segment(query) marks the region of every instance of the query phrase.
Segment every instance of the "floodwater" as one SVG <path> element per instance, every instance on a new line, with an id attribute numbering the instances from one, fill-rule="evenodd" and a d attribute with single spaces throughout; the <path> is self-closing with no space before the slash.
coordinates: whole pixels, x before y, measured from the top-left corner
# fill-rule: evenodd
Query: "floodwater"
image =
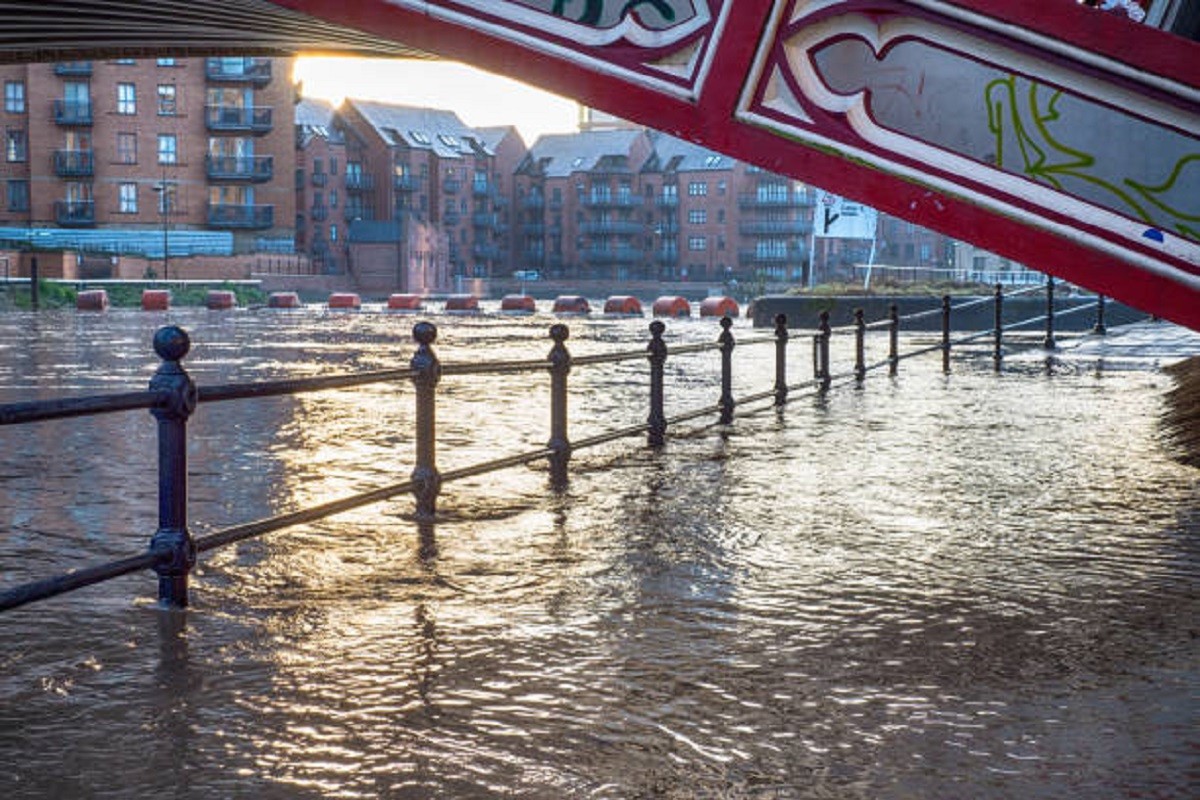
<path id="1" fill-rule="evenodd" d="M 1011 358 L 998 376 L 983 351 L 959 351 L 948 377 L 936 353 L 903 362 L 897 379 L 873 372 L 862 389 L 841 383 L 823 398 L 797 391 L 782 414 L 760 404 L 725 428 L 708 419 L 675 425 L 660 452 L 634 437 L 574 453 L 568 489 L 550 491 L 544 462 L 445 485 L 435 526 L 419 531 L 408 496 L 201 555 L 187 613 L 158 611 L 153 574 L 140 573 L 0 615 L 0 797 L 494 798 L 1194 798 L 1199 782 L 1200 472 L 1173 459 L 1157 424 L 1172 380 L 1158 371 L 1100 369 L 1090 361 Z M 185 326 L 194 338 L 187 366 L 199 384 L 407 365 L 413 316 L 196 311 L 0 315 L 0 402 L 143 388 L 157 364 L 149 340 L 165 320 Z M 413 388 L 406 383 L 201 406 L 189 424 L 191 528 L 195 535 L 405 479 L 412 468 Z M 144 411 L 0 429 L 0 588 L 142 551 L 156 527 L 155 421 Z M 541 447 L 548 438 L 547 376 L 444 377 L 439 388 L 439 468 L 446 470 Z M 645 421 L 647 370 L 642 360 L 612 367 L 577 366 L 570 375 L 572 439 Z M 443 363 L 545 356 L 550 315 L 521 320 L 435 316 Z M 667 414 L 717 403 L 720 355 L 712 351 L 667 361 Z M 574 355 L 645 348 L 647 320 L 569 320 Z M 771 388 L 773 345 L 739 345 L 734 353 L 737 395 Z M 715 340 L 712 320 L 669 322 L 667 343 Z M 794 381 L 812 372 L 808 336 L 794 335 L 790 368 Z M 881 359 L 884 340 L 871 337 L 868 361 Z M 736 323 L 739 340 L 768 335 Z"/>

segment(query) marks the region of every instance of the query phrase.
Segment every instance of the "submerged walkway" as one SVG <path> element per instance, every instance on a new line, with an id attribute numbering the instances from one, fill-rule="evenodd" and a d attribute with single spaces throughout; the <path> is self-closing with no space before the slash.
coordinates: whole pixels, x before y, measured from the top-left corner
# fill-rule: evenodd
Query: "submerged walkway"
<path id="1" fill-rule="evenodd" d="M 1064 343 L 1061 355 L 1067 357 L 1100 358 L 1143 368 L 1163 368 L 1190 358 L 1200 356 L 1200 332 L 1163 321 L 1144 321 L 1110 328 L 1105 336 L 1093 335 L 1084 337 L 1072 343 Z"/>

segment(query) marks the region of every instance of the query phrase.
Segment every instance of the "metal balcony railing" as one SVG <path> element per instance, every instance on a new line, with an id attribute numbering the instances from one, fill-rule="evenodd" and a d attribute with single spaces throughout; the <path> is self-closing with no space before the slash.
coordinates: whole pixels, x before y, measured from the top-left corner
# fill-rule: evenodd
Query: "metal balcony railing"
<path id="1" fill-rule="evenodd" d="M 205 122 L 208 130 L 217 133 L 249 133 L 257 135 L 268 133 L 273 129 L 273 108 L 268 106 L 250 106 L 206 105 L 205 110 Z"/>
<path id="2" fill-rule="evenodd" d="M 92 106 L 90 101 L 68 100 L 61 99 L 53 101 L 53 110 L 55 123 L 62 126 L 91 126 L 93 122 Z"/>
<path id="3" fill-rule="evenodd" d="M 239 181 L 262 182 L 270 181 L 273 177 L 273 156 L 216 156 L 208 155 L 206 159 L 206 173 L 209 179 L 223 181 Z"/>
<path id="4" fill-rule="evenodd" d="M 811 222 L 804 220 L 744 220 L 739 223 L 739 233 L 752 236 L 757 235 L 806 235 L 812 232 Z"/>
<path id="5" fill-rule="evenodd" d="M 743 208 L 809 208 L 814 205 L 814 201 L 807 193 L 799 194 L 793 193 L 789 194 L 783 193 L 750 193 L 738 195 L 738 207 Z"/>
<path id="6" fill-rule="evenodd" d="M 411 175 L 393 175 L 393 186 L 395 190 L 403 192 L 411 192 L 419 189 L 419 179 Z"/>
<path id="7" fill-rule="evenodd" d="M 354 172 L 356 173 L 347 172 L 344 177 L 343 182 L 346 191 L 354 192 L 371 191 L 374 187 L 373 176 L 369 174 Z"/>
<path id="8" fill-rule="evenodd" d="M 205 75 L 208 80 L 214 82 L 247 83 L 258 85 L 268 84 L 272 79 L 272 64 L 269 58 L 245 57 L 243 58 L 207 58 L 205 64 Z"/>
<path id="9" fill-rule="evenodd" d="M 93 65 L 91 61 L 71 61 L 69 62 L 59 62 L 54 65 L 54 74 L 63 77 L 87 77 L 93 75 Z"/>
<path id="10" fill-rule="evenodd" d="M 232 229 L 266 229 L 274 226 L 274 205 L 265 205 L 210 203 L 207 210 L 207 222 L 210 227 Z"/>
<path id="11" fill-rule="evenodd" d="M 55 202 L 55 219 L 58 225 L 69 227 L 81 227 L 92 226 L 96 223 L 95 214 L 95 203 L 91 200 L 64 200 Z"/>
<path id="12" fill-rule="evenodd" d="M 67 178 L 89 177 L 94 175 L 94 151 L 89 150 L 59 150 L 54 153 L 53 160 L 56 175 Z"/>

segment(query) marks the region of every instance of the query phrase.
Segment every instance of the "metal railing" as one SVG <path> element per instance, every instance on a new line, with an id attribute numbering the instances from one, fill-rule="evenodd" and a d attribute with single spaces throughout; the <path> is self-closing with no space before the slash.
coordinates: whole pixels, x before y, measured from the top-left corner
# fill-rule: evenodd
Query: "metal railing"
<path id="1" fill-rule="evenodd" d="M 158 526 L 145 552 L 0 591 L 0 610 L 10 609 L 149 568 L 158 574 L 160 604 L 173 608 L 188 605 L 188 577 L 199 553 L 407 494 L 413 495 L 417 521 L 434 521 L 442 487 L 451 482 L 545 459 L 553 487 L 566 486 L 570 459 L 575 451 L 642 434 L 650 447 L 662 447 L 671 425 L 714 416 L 721 425 L 730 425 L 738 414 L 758 413 L 765 407 L 783 408 L 795 391 L 827 392 L 835 381 L 863 382 L 869 372 L 885 368 L 895 377 L 901 361 L 940 350 L 944 371 L 949 372 L 952 347 L 993 336 L 996 369 L 1000 369 L 1003 332 L 1045 320 L 1048 332 L 1042 346 L 1053 347 L 1053 318 L 1099 306 L 1096 332 L 1103 333 L 1103 298 L 1059 312 L 1054 309 L 1053 290 L 1048 291 L 1047 315 L 1002 326 L 1003 292 L 998 285 L 995 296 L 953 305 L 946 295 L 938 308 L 901 317 L 893 303 L 886 318 L 867 324 L 862 309 L 855 309 L 852 324 L 832 329 L 828 311 L 821 312 L 812 340 L 813 379 L 788 383 L 788 346 L 792 337 L 785 314 L 775 315 L 773 334 L 735 341 L 730 317 L 720 319 L 720 334 L 714 342 L 667 346 L 665 323 L 656 319 L 649 324 L 650 340 L 644 349 L 573 357 L 566 347 L 570 329 L 562 323 L 550 326 L 551 348 L 546 358 L 443 365 L 433 348 L 439 330 L 426 320 L 411 329 L 417 348 L 407 367 L 262 382 L 197 386 L 181 364 L 192 346 L 188 334 L 176 325 L 158 329 L 152 345 L 162 361 L 145 391 L 35 401 L 0 405 L 0 426 L 136 410 L 150 410 L 158 425 Z M 186 421 L 201 404 L 339 389 L 411 379 L 415 397 L 415 463 L 409 479 L 377 487 L 303 509 L 237 525 L 193 539 L 188 528 Z M 443 472 L 437 467 L 436 392 L 443 377 L 511 374 L 548 373 L 550 382 L 550 430 L 546 446 Z M 649 366 L 648 414 L 644 422 L 573 440 L 569 434 L 569 376 L 575 369 L 646 359 Z M 669 357 L 715 350 L 720 351 L 720 390 L 715 402 L 668 417 L 665 412 L 665 365 Z M 733 353 L 736 346 L 774 344 L 774 380 L 771 387 L 739 398 L 733 395 Z M 939 342 L 902 354 L 899 350 L 900 322 L 940 313 L 943 331 Z M 950 339 L 952 312 L 984 302 L 995 302 L 995 329 Z M 830 338 L 847 333 L 854 335 L 854 369 L 834 375 L 830 357 Z M 865 345 L 867 330 L 887 331 L 888 353 L 884 359 L 868 365 Z"/>

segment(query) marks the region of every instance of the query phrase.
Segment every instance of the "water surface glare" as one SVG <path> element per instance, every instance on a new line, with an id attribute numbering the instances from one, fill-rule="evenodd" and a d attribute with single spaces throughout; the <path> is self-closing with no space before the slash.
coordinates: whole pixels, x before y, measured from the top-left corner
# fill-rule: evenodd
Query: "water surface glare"
<path id="1" fill-rule="evenodd" d="M 1152 371 L 1099 371 L 1091 363 L 1014 361 L 998 376 L 980 351 L 960 354 L 946 377 L 937 353 L 903 363 L 897 380 L 873 372 L 862 390 L 846 385 L 720 426 L 708 421 L 678 425 L 657 453 L 637 437 L 574 453 L 568 490 L 550 492 L 544 462 L 446 485 L 435 526 L 417 526 L 407 496 L 203 555 L 193 576 L 192 609 L 172 615 L 154 608 L 154 576 L 142 573 L 0 615 L 0 797 L 18 797 L 539 798 L 1192 798 L 1200 781 L 1198 717 L 1199 473 L 1172 460 L 1156 425 L 1171 378 Z M 193 334 L 188 370 L 202 384 L 407 365 L 413 317 L 385 314 L 169 312 L 0 314 L 0 402 L 143 388 L 157 365 L 149 343 L 156 327 L 173 320 Z M 197 535 L 407 478 L 413 466 L 413 390 L 406 383 L 201 406 L 189 424 L 191 529 Z M 140 552 L 156 527 L 155 423 L 146 411 L 0 429 L 0 587 Z M 547 375 L 444 378 L 439 388 L 439 466 L 443 471 L 543 446 L 548 437 Z M 572 439 L 645 420 L 646 364 L 636 364 L 577 368 L 570 374 Z M 444 363 L 546 356 L 550 316 L 517 319 L 436 317 Z M 717 402 L 720 358 L 715 351 L 668 360 L 667 414 Z M 569 320 L 574 355 L 646 347 L 646 320 Z M 772 345 L 735 348 L 736 394 L 768 390 L 774 376 Z M 715 340 L 712 320 L 669 322 L 668 344 Z M 808 337 L 794 336 L 789 370 L 797 381 L 812 371 Z M 885 356 L 886 338 L 870 338 L 868 362 Z M 765 336 L 738 321 L 737 337 Z M 848 368 L 848 342 L 833 353 Z"/>

